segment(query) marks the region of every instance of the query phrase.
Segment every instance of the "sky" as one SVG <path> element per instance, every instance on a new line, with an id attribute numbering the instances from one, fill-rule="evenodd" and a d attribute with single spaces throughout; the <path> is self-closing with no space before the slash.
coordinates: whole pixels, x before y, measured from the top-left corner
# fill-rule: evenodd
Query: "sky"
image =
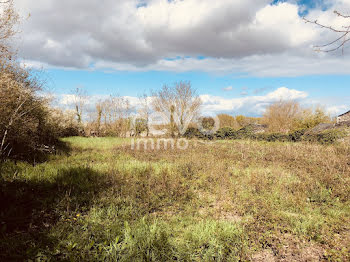
<path id="1" fill-rule="evenodd" d="M 81 87 L 92 97 L 88 100 L 92 103 L 111 94 L 129 97 L 133 106 L 137 107 L 137 96 L 160 88 L 165 84 L 170 85 L 177 81 L 190 81 L 202 99 L 204 113 L 228 113 L 233 115 L 242 114 L 254 116 L 262 114 L 267 106 L 282 99 L 294 99 L 306 106 L 323 106 L 330 114 L 335 115 L 350 110 L 350 46 L 343 52 L 315 52 L 312 46 L 326 43 L 336 39 L 338 35 L 303 21 L 303 17 L 340 28 L 350 24 L 350 20 L 335 16 L 334 9 L 350 15 L 350 0 L 294 0 L 288 1 L 254 0 L 116 0 L 95 1 L 75 0 L 15 0 L 16 7 L 22 17 L 18 44 L 19 56 L 25 66 L 42 69 L 50 91 L 54 94 L 60 106 L 70 106 L 70 94 L 77 86 Z"/>

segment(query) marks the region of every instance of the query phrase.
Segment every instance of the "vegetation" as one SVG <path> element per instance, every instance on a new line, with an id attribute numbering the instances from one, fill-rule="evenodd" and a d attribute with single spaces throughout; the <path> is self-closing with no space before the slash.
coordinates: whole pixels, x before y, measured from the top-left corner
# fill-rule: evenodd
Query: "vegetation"
<path id="1" fill-rule="evenodd" d="M 160 91 L 152 93 L 154 98 L 152 102 L 152 106 L 155 112 L 161 114 L 163 119 L 169 126 L 170 135 L 173 137 L 177 134 L 181 135 L 185 133 L 187 128 L 192 122 L 196 120 L 200 113 L 201 100 L 194 89 L 192 87 L 190 82 L 178 82 L 171 86 L 164 85 Z"/>
<path id="2" fill-rule="evenodd" d="M 301 129 L 291 132 L 287 134 L 283 133 L 278 133 L 260 132 L 260 125 L 257 126 L 253 125 L 249 125 L 245 127 L 238 130 L 228 127 L 221 128 L 213 134 L 203 134 L 199 129 L 192 127 L 187 129 L 184 135 L 185 138 L 191 139 L 195 138 L 197 139 L 214 140 L 212 139 L 221 140 L 238 140 L 247 139 L 259 141 L 276 142 L 295 142 L 306 141 L 315 143 L 328 144 L 332 144 L 337 142 L 349 136 L 349 131 L 345 128 L 334 128 L 331 124 L 331 127 L 316 133 L 311 132 L 310 129 Z M 256 128 L 259 128 L 257 132 Z"/>
<path id="3" fill-rule="evenodd" d="M 242 128 L 248 125 L 253 124 L 261 123 L 262 121 L 263 120 L 259 117 L 247 117 L 242 115 L 234 116 L 236 117 L 226 114 L 220 114 L 219 113 L 218 118 L 220 122 L 220 126 L 221 128 L 225 127 L 229 127 L 234 129 L 237 130 Z"/>
<path id="4" fill-rule="evenodd" d="M 340 140 L 348 135 L 346 127 L 336 128 L 322 109 L 304 109 L 295 101 L 284 101 L 271 105 L 262 118 L 257 118 L 222 114 L 218 116 L 221 126 L 217 126 L 216 118 L 200 116 L 201 100 L 189 82 L 177 82 L 173 87 L 165 86 L 151 97 L 144 95 L 139 97 L 140 107 L 136 118 L 131 118 L 131 105 L 125 97 L 113 96 L 96 103 L 94 113 L 86 109 L 87 94 L 79 87 L 73 92 L 74 110 L 68 111 L 52 108 L 49 100 L 43 96 L 44 85 L 33 72 L 20 65 L 9 45 L 18 17 L 11 1 L 1 2 L 0 29 L 0 261 L 249 261 L 320 261 L 350 261 L 350 165 L 349 160 L 350 144 Z M 154 111 L 166 119 L 156 127 L 169 129 L 169 135 L 177 142 L 183 140 L 182 135 L 191 139 L 186 149 L 133 149 L 131 136 L 150 135 L 151 115 Z"/>
<path id="5" fill-rule="evenodd" d="M 332 123 L 330 116 L 327 115 L 322 108 L 316 108 L 314 111 L 310 108 L 303 108 L 298 102 L 294 101 L 280 101 L 271 105 L 267 108 L 263 118 L 262 122 L 267 125 L 270 132 L 279 133 L 287 133 L 302 129 L 312 128 L 322 123 Z"/>
<path id="6" fill-rule="evenodd" d="M 55 146 L 59 145 L 59 137 L 76 135 L 76 124 L 69 120 L 69 115 L 57 109 L 52 109 L 49 105 L 50 101 L 41 94 L 43 90 L 43 84 L 35 73 L 20 65 L 16 58 L 16 54 L 11 48 L 9 44 L 12 36 L 16 33 L 14 28 L 19 19 L 13 7 L 13 1 L 0 2 L 0 7 L 2 11 L 0 15 L 0 162 L 8 158 L 12 158 L 36 161 L 48 152 L 53 151 Z"/>
<path id="7" fill-rule="evenodd" d="M 112 138 L 76 138 L 63 139 L 72 146 L 69 155 L 59 154 L 52 156 L 49 161 L 35 166 L 7 161 L 1 165 L 1 230 L 0 259 L 5 261 L 29 259 L 33 260 L 134 261 L 245 261 L 249 260 L 262 261 L 271 258 L 293 261 L 317 260 L 344 261 L 349 260 L 350 222 L 350 186 L 349 145 L 337 144 L 332 146 L 304 143 L 270 143 L 241 140 L 202 144 L 193 140 L 187 150 L 155 150 L 141 151 L 130 150 L 130 139 Z"/>

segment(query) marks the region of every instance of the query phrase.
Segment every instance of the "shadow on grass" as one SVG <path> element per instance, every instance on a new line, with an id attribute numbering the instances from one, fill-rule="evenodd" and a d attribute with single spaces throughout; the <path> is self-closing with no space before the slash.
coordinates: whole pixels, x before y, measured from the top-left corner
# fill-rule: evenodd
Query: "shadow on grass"
<path id="1" fill-rule="evenodd" d="M 35 149 L 23 146 L 23 144 L 14 144 L 12 148 L 12 152 L 17 152 L 10 155 L 8 159 L 15 161 L 23 161 L 29 163 L 33 165 L 39 164 L 47 161 L 50 156 L 59 154 L 64 155 L 70 155 L 71 150 L 71 146 L 69 143 L 58 140 L 51 146 L 39 146 Z M 2 158 L 0 161 L 7 160 Z"/>
<path id="2" fill-rule="evenodd" d="M 7 181 L 0 177 L 0 184 L 0 261 L 6 261 L 21 260 L 32 257 L 40 248 L 52 245 L 56 241 L 48 236 L 50 227 L 55 224 L 62 215 L 71 213 L 77 210 L 88 209 L 93 203 L 99 193 L 106 188 L 107 182 L 102 175 L 88 168 L 69 168 L 61 170 L 58 175 L 51 181 L 40 182 L 19 180 Z"/>

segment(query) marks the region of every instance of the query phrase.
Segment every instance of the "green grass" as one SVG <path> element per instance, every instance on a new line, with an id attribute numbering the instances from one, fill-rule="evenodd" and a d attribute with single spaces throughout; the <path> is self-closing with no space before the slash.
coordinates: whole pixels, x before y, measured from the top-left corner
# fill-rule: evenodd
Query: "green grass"
<path id="1" fill-rule="evenodd" d="M 229 141 L 203 144 L 190 141 L 190 147 L 186 150 L 135 151 L 130 149 L 130 139 L 110 138 L 87 138 L 75 137 L 62 140 L 71 146 L 69 154 L 58 154 L 50 157 L 48 161 L 35 166 L 22 162 L 6 162 L 1 165 L 0 260 L 78 261 L 266 261 L 270 255 L 277 260 L 302 261 L 310 260 L 349 261 L 350 225 L 350 149 L 348 145 L 338 144 L 332 146 L 303 143 L 271 143 L 247 141 Z"/>

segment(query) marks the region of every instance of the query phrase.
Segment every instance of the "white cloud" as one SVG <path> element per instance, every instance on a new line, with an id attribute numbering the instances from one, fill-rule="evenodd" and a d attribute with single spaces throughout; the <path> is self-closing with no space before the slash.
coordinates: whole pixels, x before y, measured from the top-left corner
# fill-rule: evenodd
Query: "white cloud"
<path id="1" fill-rule="evenodd" d="M 280 100 L 301 100 L 307 98 L 308 94 L 306 92 L 285 88 L 287 87 L 282 87 L 263 96 L 247 96 L 243 98 L 234 98 L 230 99 L 206 94 L 200 95 L 203 103 L 202 112 L 210 115 L 223 112 L 234 114 L 259 115 L 263 113 L 265 109 L 265 107 Z M 64 108 L 70 109 L 74 108 L 75 96 L 71 94 L 64 94 L 56 96 L 57 105 Z M 87 97 L 86 101 L 86 107 L 89 111 L 93 111 L 96 103 L 109 97 L 106 95 L 92 95 Z M 130 103 L 132 109 L 135 113 L 140 105 L 140 100 L 136 97 L 124 96 Z M 149 101 L 151 101 L 153 97 L 148 97 Z"/>
<path id="2" fill-rule="evenodd" d="M 247 95 L 243 97 L 228 98 L 206 94 L 199 95 L 203 103 L 202 108 L 202 113 L 205 115 L 214 115 L 220 113 L 225 113 L 233 115 L 260 116 L 265 112 L 266 107 L 281 100 L 292 100 L 299 101 L 303 106 L 315 108 L 321 106 L 332 116 L 338 115 L 350 109 L 350 105 L 347 101 L 346 97 L 344 101 L 334 101 L 327 99 L 327 102 L 311 98 L 307 92 L 291 89 L 284 87 L 280 87 L 264 95 Z M 56 96 L 56 106 L 66 109 L 74 109 L 75 96 L 71 94 L 62 94 Z M 90 95 L 86 100 L 86 109 L 87 113 L 94 111 L 96 102 L 109 98 L 109 95 Z M 140 106 L 140 101 L 138 97 L 124 96 L 130 103 L 132 113 L 137 115 L 137 110 Z M 150 105 L 153 98 L 148 96 L 148 100 Z"/>
<path id="3" fill-rule="evenodd" d="M 214 113 L 219 113 L 224 112 L 229 113 L 235 115 L 239 114 L 252 115 L 261 115 L 265 110 L 265 108 L 275 102 L 282 100 L 301 100 L 307 98 L 308 94 L 305 92 L 292 89 L 289 89 L 285 87 L 281 87 L 263 96 L 248 96 L 240 98 L 234 98 L 230 99 L 216 96 L 206 95 L 200 95 L 203 102 L 203 112 Z"/>
<path id="4" fill-rule="evenodd" d="M 339 105 L 335 106 L 331 106 L 327 107 L 327 111 L 330 115 L 335 116 L 336 116 L 348 111 L 350 107 L 350 105 Z"/>
<path id="5" fill-rule="evenodd" d="M 289 76 L 315 74 L 349 73 L 350 62 L 349 56 L 342 57 L 335 54 L 315 54 L 310 46 L 335 38 L 333 34 L 303 22 L 298 14 L 298 6 L 291 1 L 270 6 L 271 0 L 222 0 L 218 1 L 206 0 L 149 0 L 145 1 L 131 0 L 105 0 L 102 4 L 95 1 L 71 0 L 36 0 L 35 4 L 27 0 L 17 0 L 16 5 L 23 15 L 31 12 L 31 17 L 23 23 L 22 46 L 18 46 L 22 57 L 34 66 L 44 65 L 53 67 L 134 71 L 162 70 L 179 72 L 186 71 L 197 71 L 245 74 L 260 76 Z M 317 8 L 309 13 L 310 19 L 316 18 L 327 24 L 343 25 L 344 21 L 332 13 L 333 9 L 350 10 L 349 0 L 332 0 L 333 8 L 327 12 Z M 207 59 L 196 59 L 202 55 Z M 167 59 L 180 56 L 180 59 Z"/>
<path id="6" fill-rule="evenodd" d="M 232 86 L 228 86 L 228 87 L 223 88 L 223 91 L 232 91 L 233 89 L 233 87 Z"/>

